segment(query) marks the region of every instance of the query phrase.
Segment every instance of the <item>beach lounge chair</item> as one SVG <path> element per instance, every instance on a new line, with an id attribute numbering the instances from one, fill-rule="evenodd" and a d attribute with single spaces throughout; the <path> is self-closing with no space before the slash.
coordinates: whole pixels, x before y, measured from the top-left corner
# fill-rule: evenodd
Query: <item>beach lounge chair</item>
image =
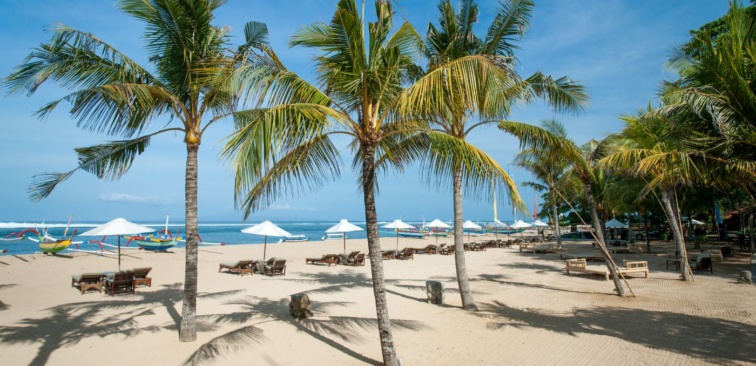
<path id="1" fill-rule="evenodd" d="M 104 287 L 106 292 L 109 292 L 112 297 L 118 292 L 131 292 L 133 295 L 135 292 L 134 281 L 134 277 L 133 272 L 129 271 L 121 271 L 123 272 L 118 272 L 107 275 L 104 278 Z"/>
<path id="2" fill-rule="evenodd" d="M 414 249 L 410 248 L 406 248 L 399 252 L 398 251 L 397 259 L 403 260 L 412 259 L 414 260 Z"/>
<path id="3" fill-rule="evenodd" d="M 238 273 L 241 277 L 245 274 L 253 274 L 252 270 L 251 265 L 253 261 L 251 260 L 241 260 L 236 262 L 227 262 L 219 264 L 219 273 L 223 269 L 227 269 L 229 273 Z"/>
<path id="4" fill-rule="evenodd" d="M 421 248 L 412 248 L 416 254 L 436 254 L 437 252 L 437 248 L 434 244 L 430 244 L 425 247 Z"/>
<path id="5" fill-rule="evenodd" d="M 365 264 L 365 253 L 359 253 L 361 254 L 357 254 L 357 256 L 352 259 L 349 260 L 346 265 L 349 266 L 364 266 Z"/>
<path id="6" fill-rule="evenodd" d="M 395 259 L 396 259 L 398 254 L 397 253 L 395 250 L 389 250 L 387 251 L 382 251 L 382 258 L 386 260 Z"/>
<path id="7" fill-rule="evenodd" d="M 455 251 L 455 247 L 454 245 L 451 245 L 443 247 L 439 250 L 439 254 L 446 255 L 450 255 L 454 253 Z"/>
<path id="8" fill-rule="evenodd" d="M 72 287 L 78 286 L 80 290 L 82 295 L 89 289 L 94 289 L 103 292 L 102 283 L 103 273 L 84 273 L 82 274 L 72 275 Z"/>
<path id="9" fill-rule="evenodd" d="M 339 263 L 339 258 L 338 254 L 328 254 L 324 255 L 320 258 L 306 258 L 306 264 L 326 264 L 330 267 L 331 265 L 335 265 Z"/>
<path id="10" fill-rule="evenodd" d="M 147 276 L 152 268 L 150 267 L 146 267 L 144 268 L 136 268 L 132 270 L 134 277 L 134 287 L 141 285 L 146 285 L 151 288 L 151 278 Z"/>
<path id="11" fill-rule="evenodd" d="M 264 266 L 264 275 L 270 276 L 285 275 L 286 267 L 286 260 L 278 258 L 271 258 L 272 260 L 271 264 Z"/>

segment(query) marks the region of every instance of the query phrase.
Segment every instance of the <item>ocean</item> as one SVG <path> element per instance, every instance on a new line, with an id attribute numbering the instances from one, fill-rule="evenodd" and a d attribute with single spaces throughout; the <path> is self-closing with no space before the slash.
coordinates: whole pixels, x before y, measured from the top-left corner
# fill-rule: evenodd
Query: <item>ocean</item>
<path id="1" fill-rule="evenodd" d="M 215 245 L 222 243 L 229 245 L 252 244 L 263 244 L 264 240 L 263 236 L 242 233 L 241 230 L 258 223 L 203 222 L 199 224 L 199 233 L 202 243 L 209 245 Z M 304 235 L 311 241 L 318 241 L 325 236 L 325 230 L 337 224 L 337 221 L 282 221 L 275 224 L 293 235 Z M 0 222 L 0 238 L 5 238 L 9 235 L 31 228 L 41 229 L 45 228 L 51 236 L 61 239 L 66 229 L 67 223 L 63 222 L 36 223 L 32 222 Z M 78 246 L 78 250 L 99 250 L 99 245 L 95 243 L 89 243 L 88 240 L 102 240 L 102 237 L 84 237 L 78 235 L 106 222 L 72 222 L 67 233 L 69 237 L 75 229 L 74 242 L 83 241 Z M 18 241 L 8 241 L 0 240 L 0 251 L 7 250 L 3 255 L 9 255 L 32 254 L 40 251 L 38 243 L 28 239 L 28 234 L 26 239 Z M 174 236 L 178 230 L 180 236 L 184 238 L 184 222 L 168 224 L 168 228 Z M 138 224 L 160 230 L 165 229 L 165 223 L 153 222 L 134 222 Z M 347 238 L 366 238 L 366 231 L 347 232 Z M 380 236 L 391 236 L 395 235 L 392 230 L 380 228 Z M 117 237 L 106 237 L 104 243 L 115 245 L 117 241 Z M 68 250 L 63 250 L 61 254 L 69 253 L 77 247 L 72 244 Z M 281 238 L 275 237 L 268 237 L 268 243 L 276 242 Z M 365 222 L 351 222 L 360 227 L 365 228 Z M 407 222 L 419 227 L 423 222 Z M 123 246 L 127 242 L 122 238 L 121 242 Z M 383 225 L 388 222 L 379 222 L 379 226 Z M 175 247 L 183 247 L 183 242 Z M 29 233 L 32 237 L 36 239 L 35 234 Z M 136 246 L 132 243 L 128 246 Z"/>

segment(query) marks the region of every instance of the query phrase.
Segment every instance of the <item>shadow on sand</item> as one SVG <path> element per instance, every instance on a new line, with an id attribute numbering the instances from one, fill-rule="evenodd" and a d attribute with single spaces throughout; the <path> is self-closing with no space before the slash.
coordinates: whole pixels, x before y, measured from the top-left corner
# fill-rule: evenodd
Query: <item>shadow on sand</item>
<path id="1" fill-rule="evenodd" d="M 550 331 L 574 336 L 580 333 L 614 337 L 647 347 L 665 350 L 697 358 L 705 358 L 708 363 L 717 358 L 725 365 L 733 361 L 749 363 L 756 363 L 756 355 L 749 341 L 756 338 L 756 328 L 752 325 L 726 320 L 699 317 L 688 314 L 610 307 L 600 307 L 575 310 L 572 314 L 556 315 L 531 309 L 525 310 L 512 308 L 500 302 L 481 304 L 482 316 L 490 316 L 492 312 L 499 319 L 489 323 L 489 327 L 495 329 L 508 327 L 523 328 L 538 328 Z"/>
<path id="2" fill-rule="evenodd" d="M 183 291 L 181 283 L 162 286 L 154 291 L 139 291 L 134 295 L 125 295 L 107 298 L 100 301 L 77 302 L 58 305 L 47 309 L 46 315 L 38 318 L 24 318 L 12 325 L 0 327 L 0 342 L 7 345 L 20 344 L 40 344 L 37 352 L 30 364 L 43 365 L 48 363 L 52 354 L 58 349 L 75 345 L 89 338 L 116 335 L 129 339 L 145 333 L 176 332 L 182 317 L 176 309 L 182 299 Z M 217 299 L 228 298 L 227 305 L 241 307 L 241 311 L 197 316 L 196 324 L 198 332 L 216 331 L 224 325 L 234 325 L 232 330 L 202 344 L 184 361 L 184 365 L 213 364 L 221 354 L 250 348 L 270 341 L 257 325 L 269 322 L 283 322 L 361 363 L 380 365 L 380 361 L 365 356 L 349 348 L 348 343 L 363 341 L 363 330 L 377 331 L 377 319 L 345 316 L 329 316 L 327 310 L 336 307 L 348 307 L 351 303 L 335 302 L 314 303 L 313 309 L 318 316 L 314 319 L 295 319 L 288 313 L 288 299 L 272 300 L 241 295 L 243 290 L 198 294 L 198 299 Z M 322 285 L 307 293 L 332 293 L 358 287 L 371 287 L 371 281 L 367 276 L 358 274 L 340 274 L 336 275 L 314 275 L 307 281 Z M 167 312 L 171 320 L 166 324 L 160 325 L 140 326 L 139 318 L 152 315 L 159 311 Z M 417 331 L 428 328 L 418 321 L 393 319 L 392 328 Z M 0 310 L 7 309 L 8 305 L 0 303 Z"/>

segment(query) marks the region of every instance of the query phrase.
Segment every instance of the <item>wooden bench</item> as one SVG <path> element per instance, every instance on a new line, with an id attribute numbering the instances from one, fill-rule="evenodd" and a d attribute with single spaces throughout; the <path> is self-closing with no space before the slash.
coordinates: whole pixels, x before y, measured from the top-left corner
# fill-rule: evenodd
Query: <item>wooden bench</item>
<path id="1" fill-rule="evenodd" d="M 628 274 L 642 273 L 644 274 L 644 278 L 648 278 L 649 274 L 648 261 L 633 261 L 623 260 L 623 264 L 625 268 L 619 268 L 620 273 L 624 276 Z"/>
<path id="2" fill-rule="evenodd" d="M 610 272 L 606 267 L 600 266 L 589 266 L 586 264 L 586 260 L 581 258 L 582 259 L 570 259 L 566 261 L 566 270 L 568 275 L 570 275 L 570 271 L 584 273 L 595 274 L 603 276 L 608 281 L 610 277 Z M 644 274 L 644 278 L 648 278 L 649 274 L 648 261 L 624 261 L 624 268 L 618 268 L 618 271 L 624 276 L 629 274 L 642 273 Z"/>
<path id="3" fill-rule="evenodd" d="M 607 281 L 609 280 L 609 273 L 607 269 L 599 266 L 588 266 L 585 259 L 579 258 L 581 259 L 568 259 L 566 262 L 566 272 L 569 276 L 571 271 L 574 272 L 594 274 L 600 275 L 604 276 Z"/>

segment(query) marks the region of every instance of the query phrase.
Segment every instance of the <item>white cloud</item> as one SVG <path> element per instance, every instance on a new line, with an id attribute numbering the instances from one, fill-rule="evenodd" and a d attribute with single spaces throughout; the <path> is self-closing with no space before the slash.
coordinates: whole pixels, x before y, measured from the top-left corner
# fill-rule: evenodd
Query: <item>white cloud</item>
<path id="1" fill-rule="evenodd" d="M 270 210 L 291 211 L 315 211 L 315 209 L 303 207 L 296 207 L 291 205 L 287 203 L 282 205 L 278 204 L 274 204 L 269 207 Z"/>
<path id="2" fill-rule="evenodd" d="M 156 204 L 165 205 L 171 202 L 167 199 L 159 197 L 147 196 L 139 196 L 122 193 L 103 193 L 99 195 L 100 200 L 112 202 L 142 203 L 152 204 Z"/>

